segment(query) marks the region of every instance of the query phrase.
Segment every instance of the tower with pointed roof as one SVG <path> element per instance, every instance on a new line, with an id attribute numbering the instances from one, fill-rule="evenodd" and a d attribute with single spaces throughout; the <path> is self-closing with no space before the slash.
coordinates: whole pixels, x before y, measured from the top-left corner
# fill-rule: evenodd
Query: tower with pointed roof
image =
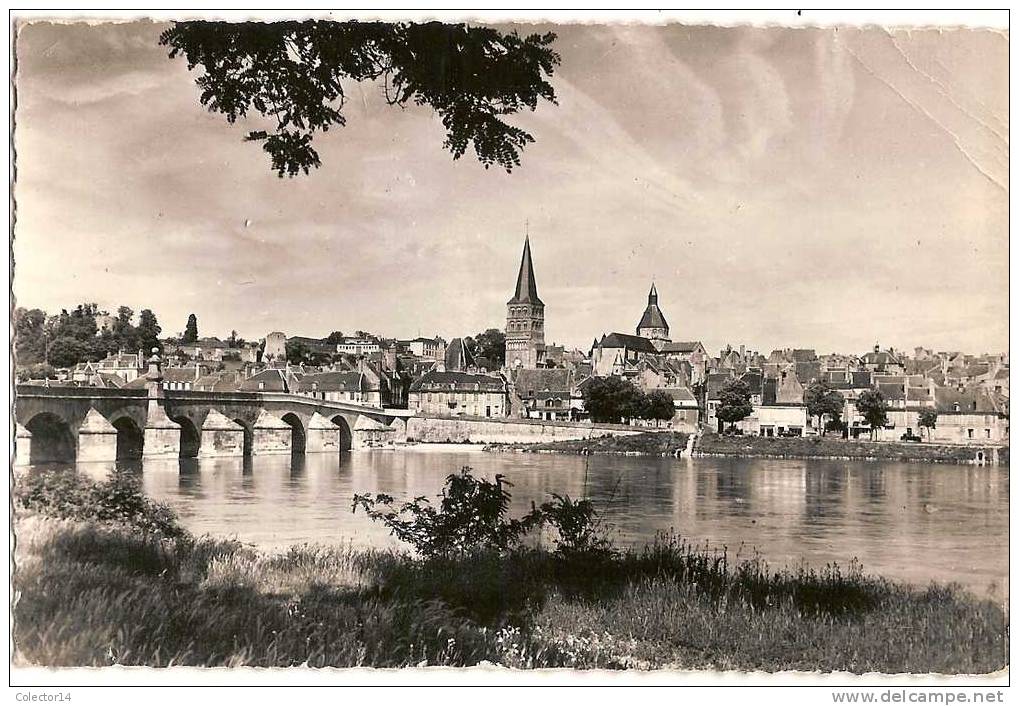
<path id="1" fill-rule="evenodd" d="M 652 283 L 648 298 L 648 304 L 636 329 L 637 335 L 651 340 L 656 349 L 661 350 L 665 343 L 670 342 L 669 335 L 669 326 L 658 304 L 658 296 L 655 284 Z"/>
<path id="2" fill-rule="evenodd" d="M 538 296 L 528 236 L 526 237 L 514 295 L 507 303 L 506 344 L 506 365 L 510 368 L 535 368 L 543 366 L 545 346 L 544 341 L 544 305 Z"/>

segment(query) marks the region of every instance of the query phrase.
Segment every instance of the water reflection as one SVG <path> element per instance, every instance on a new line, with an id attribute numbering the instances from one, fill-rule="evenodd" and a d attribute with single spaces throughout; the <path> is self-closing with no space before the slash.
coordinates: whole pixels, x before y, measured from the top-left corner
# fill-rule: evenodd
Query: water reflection
<path id="1" fill-rule="evenodd" d="M 304 542 L 351 543 L 360 546 L 398 546 L 385 529 L 350 511 L 354 492 L 388 493 L 399 499 L 436 495 L 446 476 L 468 465 L 487 478 L 501 472 L 513 485 L 512 513 L 521 514 L 553 493 L 594 499 L 618 544 L 642 544 L 661 532 L 674 531 L 697 543 L 708 542 L 747 554 L 754 548 L 773 564 L 845 564 L 857 557 L 869 571 L 921 583 L 932 580 L 960 582 L 983 594 L 996 583 L 995 596 L 1007 592 L 1008 469 L 812 460 L 684 459 L 479 453 L 478 451 L 375 451 L 353 454 L 147 461 L 120 466 L 141 473 L 145 492 L 174 506 L 184 522 L 194 533 L 233 537 L 265 547 L 277 548 Z M 111 470 L 102 464 L 80 464 L 79 470 L 100 478 Z"/>

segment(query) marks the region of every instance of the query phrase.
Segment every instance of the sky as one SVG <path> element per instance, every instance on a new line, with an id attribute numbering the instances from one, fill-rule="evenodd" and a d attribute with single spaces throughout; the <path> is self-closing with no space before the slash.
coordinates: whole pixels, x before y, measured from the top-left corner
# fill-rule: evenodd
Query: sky
<path id="1" fill-rule="evenodd" d="M 323 166 L 306 176 L 279 179 L 259 146 L 241 140 L 249 127 L 206 111 L 183 59 L 170 60 L 156 40 L 165 23 L 29 24 L 17 36 L 15 291 L 18 305 L 55 312 L 87 300 L 113 312 L 120 305 L 154 309 L 167 335 L 183 330 L 189 313 L 197 314 L 200 335 L 262 337 L 271 330 L 310 337 L 360 329 L 397 337 L 468 335 L 505 324 L 505 303 L 512 295 L 526 229 L 530 236 L 539 294 L 545 303 L 546 340 L 587 349 L 603 332 L 634 332 L 653 280 L 674 340 L 700 340 L 713 352 L 728 344 L 763 351 L 788 347 L 860 353 L 876 345 L 995 353 L 1008 349 L 1008 33 L 994 30 L 913 30 L 616 25 L 500 26 L 522 32 L 555 30 L 562 62 L 551 80 L 559 100 L 510 120 L 535 136 L 513 173 L 483 168 L 470 153 L 456 162 L 442 147 L 445 132 L 431 109 L 387 107 L 376 84 L 348 84 L 347 125 L 315 138 Z"/>

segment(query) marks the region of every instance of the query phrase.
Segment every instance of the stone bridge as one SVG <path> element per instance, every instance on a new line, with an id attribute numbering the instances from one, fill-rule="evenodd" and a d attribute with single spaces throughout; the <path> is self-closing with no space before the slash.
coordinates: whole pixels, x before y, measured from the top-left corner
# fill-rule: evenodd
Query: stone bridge
<path id="1" fill-rule="evenodd" d="M 328 401 L 300 395 L 269 392 L 213 392 L 162 390 L 159 370 L 149 370 L 147 389 L 112 389 L 75 387 L 15 386 L 16 464 L 77 461 L 109 461 L 127 458 L 207 457 L 327 452 L 332 453 L 406 439 L 406 418 L 413 415 L 408 410 L 382 409 L 350 403 Z"/>

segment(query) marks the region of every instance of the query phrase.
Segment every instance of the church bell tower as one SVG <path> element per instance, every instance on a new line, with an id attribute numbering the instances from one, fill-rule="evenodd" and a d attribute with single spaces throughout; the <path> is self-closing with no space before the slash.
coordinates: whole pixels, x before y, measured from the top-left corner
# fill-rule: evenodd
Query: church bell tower
<path id="1" fill-rule="evenodd" d="M 514 296 L 507 302 L 506 345 L 506 364 L 509 369 L 543 367 L 545 354 L 544 333 L 544 304 L 538 297 L 528 236 L 525 240 Z"/>

